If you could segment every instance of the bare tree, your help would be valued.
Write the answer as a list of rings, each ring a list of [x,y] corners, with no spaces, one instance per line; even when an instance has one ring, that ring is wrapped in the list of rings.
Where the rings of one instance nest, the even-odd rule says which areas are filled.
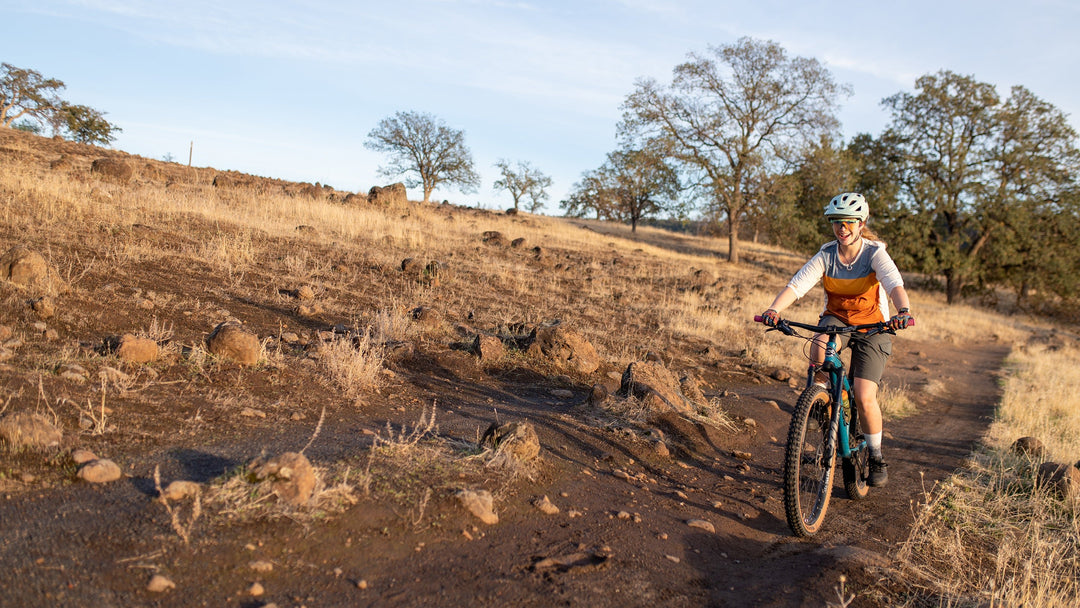
[[[464,143],[464,132],[450,128],[441,120],[427,113],[410,112],[399,112],[392,117],[383,119],[368,135],[365,148],[389,154],[389,164],[379,168],[379,173],[388,177],[404,176],[404,184],[409,187],[423,186],[424,202],[429,202],[432,191],[440,184],[455,184],[464,192],[474,192],[478,187],[481,179],[474,169],[471,153]]]
[[[848,91],[834,82],[829,72],[815,59],[788,57],[784,49],[774,42],[742,38],[736,44],[710,48],[707,55],[690,54],[688,61],[674,68],[672,84],[667,88],[650,79],[640,80],[623,105],[624,114],[619,133],[630,141],[649,140],[662,143],[667,152],[689,176],[706,201],[706,211],[717,221],[727,219],[730,261],[739,262],[739,226],[751,200],[747,196],[762,173],[781,173],[780,168],[795,157],[795,151],[827,134],[837,132],[839,125],[835,115],[837,95]]]
[[[42,121],[47,120],[49,113],[61,104],[57,95],[58,91],[66,87],[62,81],[55,79],[46,79],[36,70],[19,68],[3,62],[0,66],[0,125],[10,127],[15,120],[25,115]]]
[[[507,190],[513,199],[515,211],[519,209],[519,203],[526,198],[530,201],[529,211],[534,212],[540,209],[549,196],[546,189],[552,186],[552,179],[525,161],[520,161],[514,166],[507,160],[501,159],[495,165],[500,171],[502,177],[494,182],[494,190]]]

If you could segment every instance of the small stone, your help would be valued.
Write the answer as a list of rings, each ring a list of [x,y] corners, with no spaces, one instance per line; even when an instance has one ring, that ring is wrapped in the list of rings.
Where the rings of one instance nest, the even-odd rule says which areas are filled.
[[[569,399],[574,397],[573,391],[565,389],[554,389],[549,392],[553,396],[562,399]]]
[[[738,450],[733,450],[731,453],[732,456],[737,459],[747,461],[753,459],[752,453]]]
[[[301,300],[311,300],[315,298],[315,293],[313,289],[309,285],[305,285],[296,290],[296,297]]]
[[[677,564],[681,562],[681,560],[679,557],[667,554],[665,554],[665,558],[672,562]]]
[[[47,448],[59,445],[62,438],[62,431],[45,418],[39,414],[28,412],[15,412],[0,418],[0,438],[10,446],[16,447],[41,448]]]
[[[56,312],[56,308],[55,301],[50,296],[44,296],[33,301],[31,305],[33,310],[40,319],[47,319],[53,317]]]
[[[147,586],[147,590],[151,592],[158,593],[167,591],[176,587],[175,583],[169,579],[159,574],[155,574],[151,578]]]
[[[117,355],[121,360],[132,363],[147,363],[157,360],[159,353],[159,348],[157,344],[154,340],[147,338],[139,338],[132,334],[124,334],[120,339]]]
[[[253,582],[249,587],[247,591],[249,595],[255,597],[261,596],[266,592],[262,584],[258,582]]]
[[[85,449],[78,449],[72,452],[72,458],[73,462],[80,465],[99,459],[93,452]]]
[[[466,490],[457,491],[456,495],[459,500],[470,512],[484,523],[490,525],[497,524],[499,520],[497,515],[493,509],[493,496],[488,490]]]
[[[714,525],[710,522],[706,520],[696,519],[691,519],[686,522],[689,527],[701,529],[711,533],[715,533],[715,529]]]
[[[356,584],[357,588],[363,590],[368,588],[368,582],[364,579],[360,579]]]
[[[749,428],[755,428],[757,427],[757,423],[755,419],[751,418],[747,418],[744,420],[744,424]]]
[[[550,515],[558,514],[561,510],[551,502],[546,495],[541,498],[533,502],[533,506],[545,514]]]
[[[177,480],[170,483],[161,493],[161,497],[167,501],[178,501],[198,495],[201,489],[199,484],[195,482],[182,480]]]
[[[97,459],[89,462],[83,465],[79,470],[77,474],[78,478],[91,483],[106,483],[118,480],[123,476],[122,471],[118,465],[112,461],[107,459]]]
[[[236,324],[222,323],[215,328],[208,339],[208,349],[214,355],[232,360],[243,365],[254,365],[258,362],[261,351],[261,345],[256,335],[245,330]]]
[[[627,520],[632,519],[632,515],[628,512],[626,511],[619,511],[616,515],[617,518],[623,520]]]

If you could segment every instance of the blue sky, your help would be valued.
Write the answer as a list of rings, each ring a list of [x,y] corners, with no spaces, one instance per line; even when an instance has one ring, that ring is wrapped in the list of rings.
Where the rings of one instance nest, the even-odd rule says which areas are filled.
[[[123,130],[112,147],[159,160],[167,154],[185,163],[191,145],[194,165],[332,185],[337,189],[362,192],[390,181],[376,174],[383,158],[362,145],[379,120],[405,110],[430,113],[463,132],[483,182],[477,193],[437,189],[432,199],[496,209],[511,206],[510,196],[493,190],[497,160],[526,161],[554,178],[546,211],[551,214],[583,172],[598,167],[615,145],[621,103],[641,76],[669,83],[672,69],[690,53],[733,42],[743,35],[776,41],[792,55],[816,58],[855,91],[840,110],[845,139],[861,132],[879,134],[889,120],[880,99],[912,88],[918,76],[947,69],[996,85],[1001,96],[1018,83],[1070,115],[1073,125],[1080,128],[1080,3],[1070,0],[992,1],[802,2],[690,0],[395,0],[391,2],[231,0],[0,0],[0,60],[66,82],[65,99],[104,111]]]

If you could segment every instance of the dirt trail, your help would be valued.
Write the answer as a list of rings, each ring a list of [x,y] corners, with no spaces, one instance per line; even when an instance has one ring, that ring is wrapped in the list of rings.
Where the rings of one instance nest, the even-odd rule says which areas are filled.
[[[435,364],[413,370],[414,400],[439,403],[441,435],[473,440],[496,412],[500,419],[528,419],[538,426],[544,460],[533,480],[517,481],[499,497],[499,525],[485,526],[463,513],[448,495],[435,495],[419,518],[364,501],[346,513],[316,524],[245,525],[200,529],[190,546],[178,545],[162,522],[163,514],[148,504],[155,490],[147,474],[156,460],[172,470],[209,478],[244,460],[252,446],[235,439],[199,448],[145,454],[127,482],[101,487],[81,485],[7,496],[0,504],[0,521],[22,523],[6,527],[0,546],[0,566],[9,575],[3,605],[172,606],[210,605],[349,606],[507,605],[522,606],[818,606],[836,598],[834,588],[843,572],[852,591],[864,590],[887,571],[890,555],[911,524],[910,503],[959,465],[985,430],[998,397],[997,380],[1007,348],[1001,345],[929,346],[899,339],[887,380],[913,385],[930,377],[945,379],[948,393],[921,406],[917,415],[886,424],[891,483],[857,504],[847,499],[838,485],[824,531],[811,540],[798,540],[787,531],[780,494],[783,439],[796,391],[781,383],[750,384],[740,375],[709,367],[702,375],[716,394],[726,391],[729,409],[738,416],[755,418],[757,431],[733,434],[672,418],[659,423],[676,449],[672,458],[659,457],[631,431],[598,423],[595,410],[583,404],[586,389],[579,387],[573,400],[552,398],[549,384],[527,375],[485,376],[451,352]],[[380,419],[370,410],[351,419],[342,414],[331,418],[311,454],[314,461],[340,459],[365,448],[360,429]],[[154,571],[166,572],[179,588],[161,596],[145,592],[146,579]],[[542,515],[529,501],[545,495],[562,510],[558,515]],[[275,564],[271,573],[255,574],[247,565],[258,558]],[[267,593],[257,598],[244,593],[256,579]],[[294,437],[281,436],[271,443],[296,450]],[[711,521],[715,532],[687,525],[690,520]],[[731,456],[734,449],[754,454],[748,463]],[[249,443],[267,445],[265,436]]]

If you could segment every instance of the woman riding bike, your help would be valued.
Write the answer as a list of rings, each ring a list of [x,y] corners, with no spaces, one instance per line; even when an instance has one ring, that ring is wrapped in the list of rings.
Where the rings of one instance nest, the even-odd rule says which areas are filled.
[[[825,216],[831,223],[836,240],[823,245],[776,297],[769,308],[760,316],[766,325],[775,326],[780,313],[822,281],[826,296],[825,305],[819,324],[846,326],[888,321],[891,329],[906,328],[912,319],[909,301],[901,275],[882,241],[865,225],[869,215],[868,203],[860,193],[844,193],[833,198],[825,209]],[[850,346],[852,386],[869,452],[870,473],[866,483],[872,486],[884,486],[887,481],[887,466],[882,457],[882,417],[877,398],[878,388],[885,364],[892,350],[891,337],[887,332],[867,337],[853,333],[845,346]],[[825,339],[819,333],[812,342],[811,357],[815,364],[823,363]],[[896,316],[889,317],[888,297],[898,309]],[[814,379],[824,386],[827,377],[819,373]]]

